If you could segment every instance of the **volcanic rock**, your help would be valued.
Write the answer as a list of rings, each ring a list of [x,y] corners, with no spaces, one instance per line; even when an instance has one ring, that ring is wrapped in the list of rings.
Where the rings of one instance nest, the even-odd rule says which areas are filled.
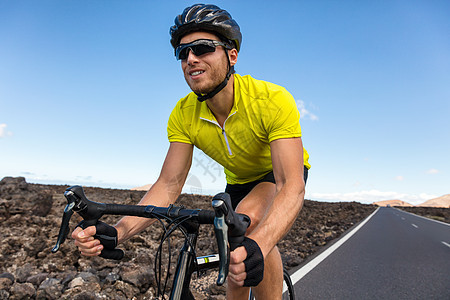
[[[52,195],[50,191],[43,189],[37,188],[26,183],[25,178],[21,177],[14,178],[12,177],[5,177],[0,182],[0,220],[5,220],[13,215],[20,214],[28,214],[32,213],[32,215],[45,217],[49,213],[52,206]]]
[[[69,234],[67,240],[56,254],[51,253],[58,233],[64,208],[67,204],[63,194],[67,186],[28,184],[24,178],[5,177],[0,183],[0,299],[155,299],[158,290],[154,268],[154,259],[163,231],[161,227],[155,224],[119,246],[125,251],[125,257],[119,262],[96,257],[88,258],[81,256]],[[298,266],[328,243],[340,236],[375,210],[375,206],[353,202],[347,203],[328,203],[306,200],[303,208],[289,233],[278,244],[285,267],[290,268]],[[85,193],[89,199],[99,202],[125,204],[137,204],[146,191],[136,191],[85,187]],[[195,275],[191,287],[197,299],[224,299],[224,288],[215,286],[217,271],[210,271],[205,274]],[[169,275],[169,282],[165,291],[166,295],[170,290],[170,284],[177,259],[177,251],[182,245],[182,232],[175,231],[171,240],[172,254],[165,244],[162,254],[162,281]],[[197,249],[197,256],[218,252],[212,227],[201,226]],[[187,194],[181,194],[176,204],[190,208],[211,209],[212,197]],[[81,219],[74,213],[69,225],[72,231]],[[114,225],[121,217],[106,216],[101,220]],[[448,209],[442,212],[445,220]],[[168,265],[168,259],[171,254],[171,265]]]

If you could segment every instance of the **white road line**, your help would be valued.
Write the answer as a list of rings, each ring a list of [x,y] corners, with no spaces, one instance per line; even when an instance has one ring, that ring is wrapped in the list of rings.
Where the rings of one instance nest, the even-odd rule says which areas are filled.
[[[405,220],[405,218],[403,217],[400,218],[403,220]]]
[[[414,224],[411,224],[413,227],[418,228],[418,226]]]
[[[443,225],[450,226],[450,223],[447,223],[440,221],[425,217],[415,214],[395,208],[396,209],[404,213],[412,215],[426,220],[435,222],[439,223]]]
[[[374,212],[361,223],[346,235],[339,240],[334,244],[328,248],[308,263],[291,275],[291,279],[293,284],[297,282],[313,269],[343,244],[361,228],[365,224],[370,220],[372,216],[376,214],[379,209],[378,207]]]
[[[450,244],[446,243],[447,242],[442,241],[443,244],[450,248]]]

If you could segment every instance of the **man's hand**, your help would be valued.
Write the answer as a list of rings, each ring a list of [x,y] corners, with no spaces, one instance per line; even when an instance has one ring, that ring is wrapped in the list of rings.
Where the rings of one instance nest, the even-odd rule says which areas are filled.
[[[85,222],[86,221],[82,221],[77,227],[72,234],[72,237],[76,240],[75,244],[80,250],[82,255],[89,256],[98,256],[105,248],[105,256],[101,256],[107,258],[121,259],[123,256],[123,251],[120,250],[114,250],[118,244],[118,233],[115,227],[109,225],[103,222],[99,221],[93,226],[86,227]],[[109,250],[113,250],[115,251],[112,252]],[[82,228],[86,228],[83,231]]]
[[[253,240],[247,237],[246,236],[242,244],[242,245],[230,253],[229,278],[236,286],[257,286],[262,281],[264,272],[264,257],[257,243]]]
[[[82,228],[77,226],[72,233],[72,238],[75,239],[75,244],[78,248],[82,255],[87,256],[99,256],[104,247],[102,246],[99,239],[94,239],[94,235],[96,234],[96,226],[90,226],[83,230]]]
[[[228,277],[235,285],[240,286],[244,286],[244,281],[246,278],[247,274],[245,270],[245,266],[244,261],[247,257],[247,252],[243,246],[236,248],[235,250],[230,253],[230,258],[229,273]]]

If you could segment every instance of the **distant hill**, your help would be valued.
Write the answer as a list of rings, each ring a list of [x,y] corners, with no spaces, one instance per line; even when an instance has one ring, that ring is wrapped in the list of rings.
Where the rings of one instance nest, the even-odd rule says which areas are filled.
[[[419,204],[415,206],[426,207],[437,207],[450,208],[450,194],[448,194],[437,198],[431,199],[420,204]]]
[[[436,198],[428,200],[420,204],[416,205],[416,207],[427,207],[446,208],[450,208],[450,194],[449,194]],[[415,206],[411,204],[404,201],[398,200],[383,200],[385,201],[380,201],[372,203],[375,205],[382,206],[386,206],[391,205],[389,206],[409,207],[413,207]]]
[[[408,207],[412,207],[413,205],[404,201],[398,200],[383,200],[385,201],[380,201],[372,203],[375,205],[382,206],[397,206]]]
[[[140,191],[148,191],[152,185],[153,184],[148,184],[143,186],[131,188],[131,190]]]

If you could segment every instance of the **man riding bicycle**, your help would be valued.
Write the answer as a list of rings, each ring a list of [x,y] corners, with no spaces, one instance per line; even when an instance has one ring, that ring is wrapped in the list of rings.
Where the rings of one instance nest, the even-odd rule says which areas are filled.
[[[271,83],[236,74],[234,70],[242,40],[239,26],[229,13],[214,5],[197,4],[187,8],[175,19],[175,23],[170,29],[171,43],[175,50],[175,57],[180,60],[184,77],[192,92],[177,103],[169,118],[168,127],[169,148],[159,178],[138,204],[144,205],[167,206],[175,202],[181,192],[191,166],[194,145],[224,167],[227,183],[226,192],[230,194],[233,205],[237,212],[248,215],[252,221],[242,245],[231,253],[227,290],[228,299],[247,299],[250,285],[257,299],[281,299],[283,280],[283,268],[280,254],[276,245],[290,229],[303,205],[305,183],[309,167],[308,156],[302,145],[300,115],[293,97],[283,88]],[[83,229],[77,227],[71,235],[82,254],[88,256],[98,256],[105,247],[112,248],[143,230],[155,221],[128,216],[123,218],[113,227],[103,223]],[[101,232],[105,238],[100,241],[92,236]]]

